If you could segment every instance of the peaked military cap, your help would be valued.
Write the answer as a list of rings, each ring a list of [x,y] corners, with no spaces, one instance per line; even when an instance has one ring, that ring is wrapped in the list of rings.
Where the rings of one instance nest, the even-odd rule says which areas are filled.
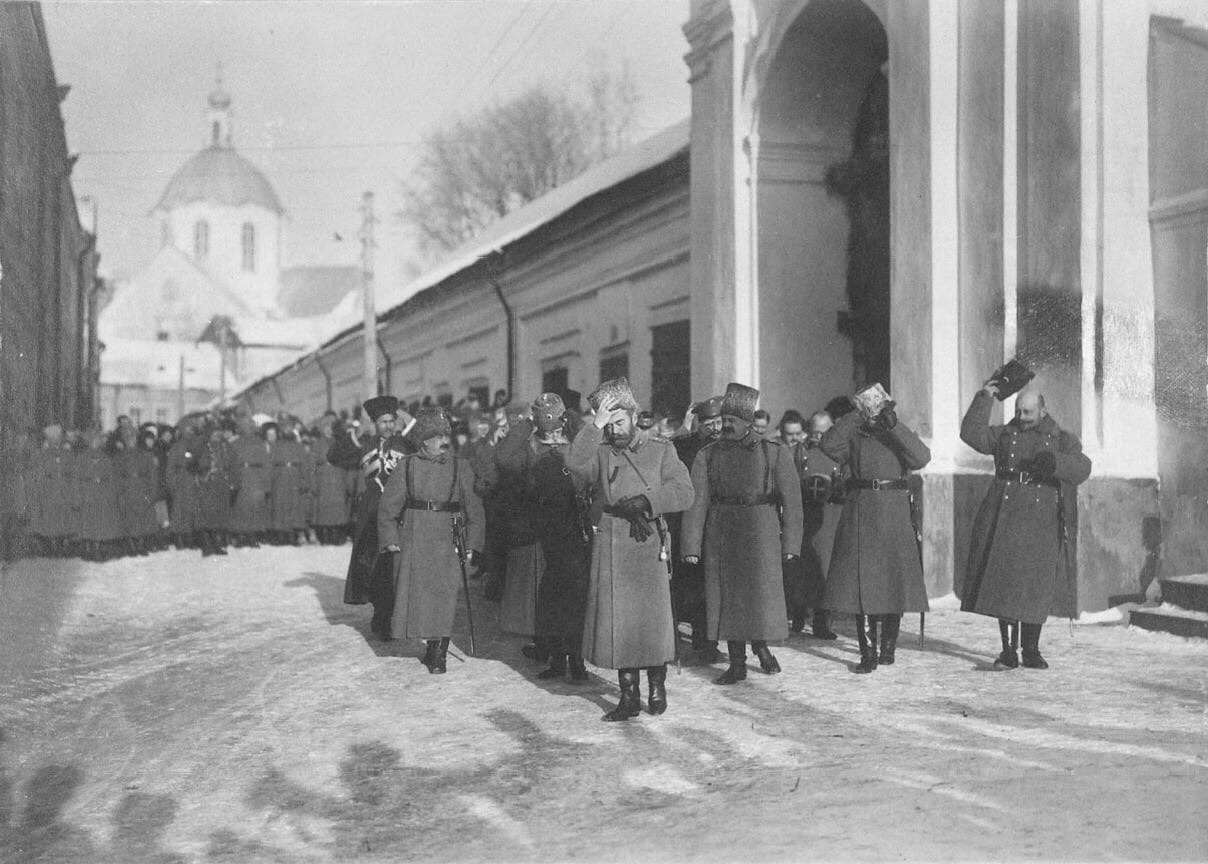
[[[697,415],[699,419],[704,420],[720,417],[723,398],[722,396],[713,396],[703,402],[697,404],[693,411]]]

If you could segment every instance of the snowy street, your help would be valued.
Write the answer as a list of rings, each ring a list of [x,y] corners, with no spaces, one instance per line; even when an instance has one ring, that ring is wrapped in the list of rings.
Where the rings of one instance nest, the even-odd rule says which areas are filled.
[[[463,606],[446,676],[431,676],[418,661],[422,644],[369,642],[369,608],[341,604],[348,547],[234,549],[225,559],[175,551],[102,564],[55,560],[24,560],[3,570],[0,611],[0,861],[188,861],[939,860],[1207,860],[1208,848],[1208,643],[1120,627],[1050,621],[1040,644],[1052,669],[993,672],[999,634],[993,621],[945,609],[928,615],[926,650],[917,649],[918,616],[904,618],[897,664],[863,677],[849,672],[857,657],[851,622],[840,620],[837,643],[796,636],[775,650],[785,673],[766,677],[755,664],[746,683],[722,688],[710,681],[724,666],[697,666],[686,642],[682,673],[668,673],[669,712],[612,725],[599,718],[617,699],[615,672],[595,669],[588,685],[535,680],[542,667],[520,656],[521,640],[497,632],[494,606],[474,593],[479,657],[469,658]]]

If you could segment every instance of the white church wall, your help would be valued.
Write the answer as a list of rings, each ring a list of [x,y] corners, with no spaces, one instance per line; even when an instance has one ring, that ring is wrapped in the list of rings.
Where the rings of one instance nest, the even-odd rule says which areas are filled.
[[[229,287],[253,308],[262,313],[274,309],[280,278],[282,230],[281,220],[276,213],[253,203],[233,207],[198,200],[175,208],[166,216],[172,245],[194,260],[199,266]],[[255,254],[254,271],[244,271],[242,255],[242,231],[245,224],[253,225]],[[196,225],[204,221],[208,226],[208,252],[199,258],[195,240]]]

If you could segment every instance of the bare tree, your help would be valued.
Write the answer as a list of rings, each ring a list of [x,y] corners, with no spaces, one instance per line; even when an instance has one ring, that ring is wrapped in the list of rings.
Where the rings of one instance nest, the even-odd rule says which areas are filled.
[[[493,104],[471,116],[458,118],[423,138],[411,180],[402,186],[404,204],[398,215],[415,230],[422,252],[432,254],[455,248],[493,222],[582,173],[586,168],[617,153],[627,144],[639,96],[625,65],[615,72],[598,59],[580,94],[544,84],[532,85],[514,97]]]

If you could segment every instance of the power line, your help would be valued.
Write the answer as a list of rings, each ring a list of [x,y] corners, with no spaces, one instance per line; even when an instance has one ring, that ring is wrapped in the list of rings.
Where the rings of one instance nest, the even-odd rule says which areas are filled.
[[[495,74],[483,89],[489,90],[496,82],[507,68],[520,53],[536,33],[543,25],[552,12],[558,7],[552,3],[545,10],[540,18],[522,41]]]
[[[391,142],[366,142],[360,143],[352,142],[329,144],[301,145],[278,145],[252,146],[233,148],[240,152],[280,152],[297,151],[416,147],[421,143],[417,139]],[[199,152],[198,148],[189,149],[177,148],[151,148],[149,149],[128,149],[86,150],[76,151],[82,156],[168,155],[191,155]]]
[[[454,112],[460,106],[471,86],[477,79],[479,75],[490,63],[501,45],[530,7],[532,0],[525,0],[519,11],[512,19],[488,52],[482,63],[477,66],[454,102]]]

